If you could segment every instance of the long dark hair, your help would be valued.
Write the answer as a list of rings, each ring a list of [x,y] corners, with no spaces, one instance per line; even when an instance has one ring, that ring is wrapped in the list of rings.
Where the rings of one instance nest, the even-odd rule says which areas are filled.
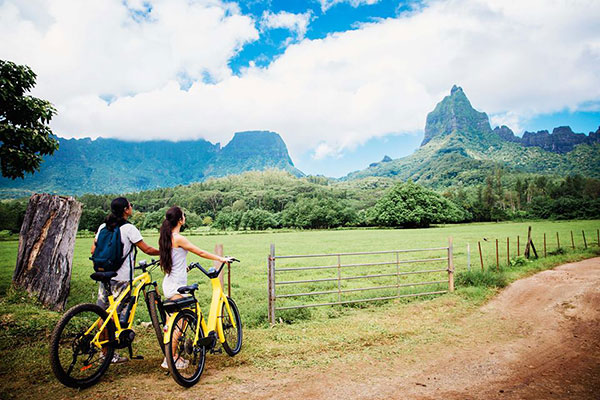
[[[165,218],[160,229],[159,245],[160,255],[160,262],[162,270],[167,274],[170,274],[172,267],[172,257],[171,253],[172,247],[172,231],[183,217],[183,212],[178,206],[173,206],[167,210]]]
[[[109,230],[113,230],[117,227],[119,227],[125,223],[126,221],[124,217],[125,209],[129,208],[129,201],[123,197],[119,197],[112,200],[111,205],[111,213],[106,217],[105,222]]]

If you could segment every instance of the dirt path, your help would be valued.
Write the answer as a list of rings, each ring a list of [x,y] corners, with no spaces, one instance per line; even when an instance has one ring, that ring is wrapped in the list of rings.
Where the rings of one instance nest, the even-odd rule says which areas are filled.
[[[225,368],[215,367],[215,363],[209,363],[200,384],[188,391],[178,387],[170,378],[143,371],[128,376],[124,368],[104,378],[102,383],[79,393],[61,386],[49,376],[48,381],[57,398],[83,398],[248,399],[441,399],[600,399],[600,257],[561,266],[513,283],[484,307],[457,317],[431,322],[431,330],[443,326],[433,337],[412,347],[402,347],[402,332],[385,343],[377,343],[354,349],[352,355],[325,365],[295,367],[282,371],[248,365],[229,366]],[[30,396],[42,398],[48,394],[48,386],[36,386]],[[301,354],[305,359],[318,358],[318,353]],[[425,315],[416,308],[412,311],[417,319]],[[147,365],[155,372],[158,361],[154,360]],[[395,345],[402,349],[393,354]],[[402,325],[390,320],[393,326]],[[373,317],[382,318],[381,312]]]
[[[513,283],[495,299],[486,305],[476,317],[485,320],[495,320],[512,332],[522,332],[516,338],[503,343],[482,343],[476,346],[463,347],[458,345],[445,349],[432,345],[433,358],[407,366],[401,360],[362,361],[352,365],[333,365],[324,370],[314,372],[303,370],[267,376],[257,376],[248,370],[240,375],[241,380],[229,386],[231,397],[264,399],[283,398],[287,400],[312,398],[352,398],[375,399],[401,398],[428,399],[600,399],[600,257],[561,266]],[[206,398],[218,398],[223,389],[223,385],[210,385],[204,389]],[[485,332],[472,332],[469,334],[485,336]]]

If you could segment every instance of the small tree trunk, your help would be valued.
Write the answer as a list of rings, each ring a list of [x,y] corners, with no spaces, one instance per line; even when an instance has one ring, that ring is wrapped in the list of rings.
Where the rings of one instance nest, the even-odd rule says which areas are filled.
[[[16,268],[13,277],[13,284],[17,287],[26,289],[30,294],[35,295],[46,306],[54,310],[63,310],[69,293],[75,238],[83,205],[71,197],[64,197],[45,194],[35,194],[30,198],[20,233],[19,245]]]

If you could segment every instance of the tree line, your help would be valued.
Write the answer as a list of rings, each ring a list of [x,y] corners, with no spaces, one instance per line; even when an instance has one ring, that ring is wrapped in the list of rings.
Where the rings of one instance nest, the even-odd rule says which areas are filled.
[[[134,205],[134,213],[130,221],[141,229],[158,229],[168,208],[175,204],[185,209],[188,228],[209,227],[222,230],[260,230],[282,228],[305,229],[327,229],[341,227],[426,227],[432,224],[462,222],[525,219],[585,219],[600,218],[600,181],[575,175],[564,178],[556,178],[526,174],[510,174],[498,169],[488,175],[484,184],[463,188],[454,188],[440,193],[413,182],[398,182],[388,178],[369,178],[340,182],[316,176],[297,178],[285,172],[276,170],[246,173],[189,185],[124,194]],[[79,230],[95,231],[107,215],[111,201],[116,195],[90,195],[77,198],[84,204]],[[26,199],[0,202],[0,230],[19,231],[27,203]]]

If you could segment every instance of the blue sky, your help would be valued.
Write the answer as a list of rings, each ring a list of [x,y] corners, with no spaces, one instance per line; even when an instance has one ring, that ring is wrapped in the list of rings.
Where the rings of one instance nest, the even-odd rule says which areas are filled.
[[[33,94],[51,101],[59,111],[52,123],[53,131],[62,137],[112,137],[133,141],[158,139],[179,140],[200,139],[226,144],[236,131],[268,130],[280,133],[297,167],[307,173],[338,177],[382,159],[386,155],[395,158],[411,154],[421,143],[426,116],[456,83],[463,88],[475,108],[488,114],[492,125],[507,124],[516,134],[569,125],[577,132],[595,131],[600,125],[600,23],[600,2],[548,2],[544,0],[509,2],[495,0],[411,1],[371,0],[267,0],[263,1],[185,0],[39,0],[1,0],[0,11],[0,57],[31,66],[39,77]]]

